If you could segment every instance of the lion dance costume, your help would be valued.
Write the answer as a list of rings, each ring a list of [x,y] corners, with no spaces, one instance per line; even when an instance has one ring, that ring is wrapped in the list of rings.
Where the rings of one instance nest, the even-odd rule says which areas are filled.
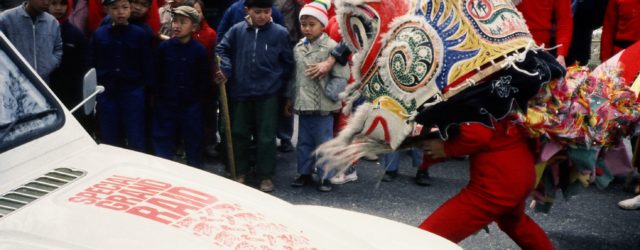
[[[608,68],[593,72],[573,67],[565,78],[566,69],[542,48],[536,47],[524,21],[511,0],[336,0],[338,22],[345,42],[354,53],[352,73],[356,81],[341,94],[347,105],[342,112],[348,112],[355,101],[365,100],[351,116],[345,129],[334,139],[320,146],[316,151],[318,165],[323,165],[325,172],[346,170],[346,166],[363,156],[379,154],[418,145],[432,136],[432,128],[437,128],[447,156],[471,155],[471,176],[469,184],[457,195],[445,203],[419,226],[457,243],[494,220],[523,249],[553,249],[552,245],[542,229],[524,213],[524,201],[537,184],[539,205],[547,206],[552,202],[554,193],[563,183],[595,181],[599,186],[606,186],[610,173],[606,167],[599,176],[595,167],[598,154],[618,144],[620,138],[637,132],[640,109],[633,92],[619,80],[620,70]],[[561,168],[544,159],[534,168],[535,157],[527,142],[531,136],[548,145],[557,145],[554,152],[577,152],[582,154],[564,161],[592,160],[570,169],[565,176],[557,176]],[[456,127],[456,134],[449,135],[449,127]]]
[[[543,84],[562,77],[566,71],[552,56],[536,46],[522,17],[510,0],[336,0],[337,17],[344,40],[354,53],[352,73],[356,81],[342,95],[347,105],[343,110],[350,111],[350,104],[360,99],[366,100],[351,116],[347,126],[337,137],[318,148],[319,163],[329,170],[344,171],[345,166],[363,156],[391,152],[424,140],[433,126],[439,129],[441,138],[449,139],[448,127],[460,124],[460,133],[447,142],[453,147],[447,147],[452,154],[472,154],[471,180],[467,188],[436,211],[421,227],[457,243],[493,220],[523,248],[549,249],[553,247],[545,234],[524,212],[524,201],[534,187],[535,177],[533,156],[527,145],[525,135],[514,125],[511,113],[518,108],[522,111],[526,111],[529,100],[537,94]],[[454,217],[462,221],[451,223]]]

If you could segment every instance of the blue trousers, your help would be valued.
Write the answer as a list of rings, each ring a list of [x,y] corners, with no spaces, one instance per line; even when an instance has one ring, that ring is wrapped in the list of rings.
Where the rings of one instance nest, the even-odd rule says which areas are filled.
[[[176,146],[178,138],[184,139],[184,147],[186,155],[186,160],[188,165],[199,168],[203,167],[204,134],[203,117],[203,110],[201,104],[194,104],[183,107],[171,107],[167,105],[158,104],[154,111],[152,129],[152,143],[157,156],[172,160],[176,153]]]
[[[145,92],[143,87],[131,90],[98,95],[97,100],[97,113],[101,137],[101,142],[106,144],[129,148],[141,152],[145,152]]]
[[[394,152],[388,153],[383,155],[382,160],[383,167],[385,167],[387,172],[393,172],[398,170],[399,168],[401,152]],[[412,159],[412,163],[413,167],[417,167],[421,164],[422,156],[422,149],[413,148],[408,151],[410,154]]]
[[[333,138],[333,115],[328,115],[324,116],[318,115],[300,115],[299,118],[298,140],[296,148],[297,156],[297,165],[298,173],[302,175],[311,175],[315,163],[315,159],[312,155],[313,151],[321,144]],[[320,166],[318,169],[318,175],[323,177],[324,173],[323,170]],[[330,173],[326,176],[329,178],[334,174]]]

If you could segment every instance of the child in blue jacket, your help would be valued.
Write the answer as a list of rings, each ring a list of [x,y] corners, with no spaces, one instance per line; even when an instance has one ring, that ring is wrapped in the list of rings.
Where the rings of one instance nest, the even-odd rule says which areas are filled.
[[[261,179],[260,190],[268,193],[275,188],[270,178],[274,175],[276,162],[276,131],[278,116],[278,98],[284,94],[284,82],[288,81],[293,64],[293,57],[287,30],[283,26],[271,22],[272,0],[245,0],[245,9],[248,15],[247,20],[236,24],[227,32],[216,50],[221,59],[219,79],[228,78],[228,93],[230,101],[231,125],[234,155],[238,177],[237,181],[244,184],[246,175],[250,168],[249,154],[252,138],[254,138],[257,148],[255,169],[257,174]]]
[[[119,146],[124,146],[141,152],[145,151],[145,88],[153,79],[153,67],[150,34],[138,26],[129,24],[130,8],[129,0],[103,0],[103,5],[108,15],[112,17],[112,23],[101,27],[97,29],[90,44],[89,53],[89,61],[91,66],[96,68],[99,83],[105,86],[105,92],[97,96],[97,111],[100,133],[100,139],[102,143]]]
[[[200,168],[204,165],[202,159],[204,144],[203,111],[202,102],[208,98],[212,98],[212,83],[210,65],[206,48],[192,37],[200,22],[200,16],[193,7],[185,6],[180,6],[173,9],[173,16],[171,27],[173,38],[161,43],[157,52],[157,67],[158,77],[157,84],[154,88],[155,96],[152,131],[152,142],[156,155],[168,159],[172,159],[176,152],[177,132],[184,141],[187,164],[194,167]]]

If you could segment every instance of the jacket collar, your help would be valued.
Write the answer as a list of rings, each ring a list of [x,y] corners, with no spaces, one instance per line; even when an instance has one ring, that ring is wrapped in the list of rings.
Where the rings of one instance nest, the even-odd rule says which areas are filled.
[[[192,35],[192,37],[187,43],[183,44],[180,42],[178,38],[172,37],[170,40],[169,38],[169,43],[174,45],[181,46],[186,46],[192,44],[194,42],[195,38],[194,39]]]
[[[321,36],[313,42],[312,43],[308,43],[308,41],[306,37],[301,39],[299,43],[295,46],[302,48],[302,51],[306,53],[312,52],[317,50],[322,47],[328,47],[328,45],[327,40],[330,39],[328,35],[327,34],[323,32]]]
[[[269,22],[263,26],[258,28],[260,31],[269,29],[273,24],[273,21],[271,21]],[[248,20],[246,20],[244,21],[247,30],[252,30],[256,28],[251,25],[250,25]]]
[[[27,2],[26,1],[22,3],[21,8],[19,8],[20,13],[24,18],[28,18],[31,19],[31,17],[27,11],[26,12],[26,8]],[[45,15],[49,13],[41,12],[36,18],[36,22],[42,22],[46,21],[44,18]]]
[[[313,46],[325,46],[325,40],[328,38],[326,34],[324,32],[314,41],[309,41],[305,36],[302,41],[304,45]]]

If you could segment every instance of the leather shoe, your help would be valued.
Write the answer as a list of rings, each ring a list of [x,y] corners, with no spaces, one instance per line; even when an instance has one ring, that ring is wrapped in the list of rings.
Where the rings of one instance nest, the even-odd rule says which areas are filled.
[[[429,175],[428,171],[417,171],[415,179],[415,183],[418,185],[423,186],[430,186],[431,184],[431,179]]]
[[[384,182],[392,182],[396,179],[398,175],[398,171],[386,171],[381,181]]]

